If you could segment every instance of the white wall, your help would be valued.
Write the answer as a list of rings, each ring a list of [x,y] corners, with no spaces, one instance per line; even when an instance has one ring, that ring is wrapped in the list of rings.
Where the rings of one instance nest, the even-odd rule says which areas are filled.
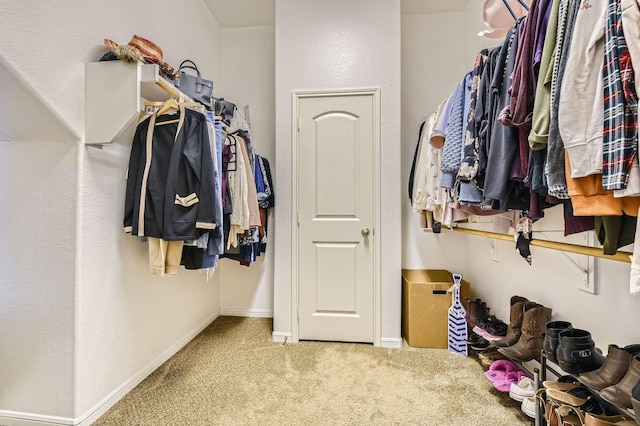
[[[224,29],[221,32],[221,57],[220,78],[215,84],[215,95],[235,102],[239,108],[249,104],[251,123],[251,141],[257,152],[268,160],[273,174],[275,173],[275,26],[260,26]],[[270,209],[267,249],[250,267],[246,267],[233,260],[223,259],[220,265],[220,311],[222,315],[273,317],[273,280],[274,274],[273,261],[275,252],[273,209]],[[276,191],[276,208],[280,208],[278,204],[279,198]]]
[[[0,374],[0,418],[17,411],[16,417],[63,422],[79,421],[106,408],[119,397],[118,391],[126,390],[149,373],[151,368],[185,343],[195,333],[219,314],[219,276],[206,283],[206,275],[181,269],[177,277],[153,277],[148,274],[146,247],[122,232],[124,180],[130,144],[121,141],[100,149],[75,144],[73,138],[32,143],[28,130],[13,131],[12,124],[2,120],[4,140],[20,134],[14,143],[1,143],[3,210],[0,233],[6,243],[1,267]],[[135,33],[152,40],[164,50],[165,60],[176,66],[186,57],[195,60],[206,77],[215,79],[219,76],[220,27],[203,3],[159,1],[152,6],[120,0],[110,2],[58,0],[46,3],[0,0],[2,36],[0,43],[1,60],[16,76],[16,81],[24,80],[45,108],[50,106],[70,133],[83,134],[84,63],[97,60],[104,51],[103,37],[126,44]],[[22,105],[23,100],[0,98],[4,105]],[[37,129],[41,112],[35,111],[32,118],[34,133]]]
[[[382,337],[392,339],[400,338],[400,289],[399,285],[401,240],[400,193],[400,159],[398,154],[400,147],[400,5],[398,0],[354,0],[347,2],[336,0],[276,0],[276,145],[277,167],[275,180],[277,193],[274,316],[274,334],[283,336],[291,333],[291,190],[292,186],[291,177],[291,93],[300,90],[321,90],[381,87],[382,186],[381,191],[382,213],[381,217],[382,301]]]
[[[433,111],[443,95],[448,95],[464,73],[471,69],[475,55],[482,48],[500,44],[501,40],[478,38],[476,33],[485,27],[481,19],[481,2],[471,1],[463,14],[403,16],[403,100],[402,172],[403,176],[403,267],[416,269],[443,268],[462,273],[471,283],[471,292],[489,303],[492,312],[508,322],[510,296],[517,294],[551,307],[553,311],[553,318],[571,321],[575,327],[589,330],[600,348],[606,352],[608,343],[623,345],[640,342],[640,329],[634,325],[640,322],[640,298],[629,296],[629,264],[598,259],[599,295],[592,295],[578,290],[584,281],[585,274],[561,252],[542,248],[532,247],[533,263],[530,267],[515,251],[515,244],[445,231],[441,234],[424,233],[420,230],[417,214],[411,213],[405,190],[421,117]],[[576,244],[584,244],[583,235],[564,238],[559,230],[563,230],[562,207],[555,207],[544,212],[546,217],[534,225],[534,230],[551,231],[536,235],[541,239],[549,238]],[[490,247],[498,243],[500,260],[496,263],[490,259]],[[585,256],[568,255],[586,268]],[[439,40],[447,34],[447,43],[429,43],[424,40]],[[450,73],[443,73],[443,67],[450,69]],[[435,59],[444,56],[444,62]]]
[[[3,142],[0,146],[0,237],[3,243],[0,249],[0,352],[0,410],[35,412],[59,416],[70,416],[73,411],[74,322],[75,212],[76,178],[75,167],[77,152],[73,141],[35,142]]]
[[[462,79],[468,70],[469,62],[466,58],[466,39],[464,31],[454,30],[464,28],[464,12],[402,16],[402,183],[401,198],[403,225],[402,266],[408,269],[459,269],[457,254],[460,248],[447,244],[436,234],[424,232],[420,229],[419,214],[413,213],[409,202],[407,186],[412,161],[418,138],[420,123],[429,115],[435,111],[440,102],[448,97],[454,88]],[[442,39],[446,34],[446,43],[437,41]]]

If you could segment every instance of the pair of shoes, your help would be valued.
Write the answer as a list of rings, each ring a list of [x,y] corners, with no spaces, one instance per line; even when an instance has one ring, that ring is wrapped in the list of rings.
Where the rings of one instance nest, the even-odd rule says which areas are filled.
[[[525,376],[516,384],[511,384],[509,391],[509,397],[517,401],[522,402],[526,398],[535,396],[534,382],[529,376]]]
[[[521,409],[522,412],[529,417],[535,419],[536,417],[537,400],[535,396],[531,396],[533,397],[526,397],[522,400]]]
[[[471,330],[476,326],[479,319],[482,320],[489,316],[489,309],[486,304],[487,303],[482,301],[478,298],[474,300],[467,299],[466,304],[466,313],[465,317],[469,330]]]
[[[492,382],[495,388],[500,391],[506,393],[510,392],[511,386],[516,385],[525,377],[530,378],[529,374],[521,369],[519,366],[511,361],[503,359],[495,361],[485,373],[485,377]]]
[[[501,339],[506,335],[507,331],[507,325],[502,321],[497,318],[493,315],[489,315],[488,317],[483,320],[478,319],[477,324],[473,329],[474,332],[481,335],[486,339],[491,341]]]
[[[522,370],[517,371],[509,372],[504,375],[500,380],[493,381],[493,385],[498,391],[511,394],[511,389],[513,385],[517,387],[520,382],[525,379],[531,379],[530,374]]]
[[[606,416],[618,414],[615,409],[611,407],[598,395],[583,385],[578,385],[569,389],[563,390],[551,388],[546,388],[546,396],[557,405],[568,405],[576,408],[584,413],[588,412],[593,414]]]
[[[627,373],[633,359],[634,355],[640,354],[640,345],[631,345],[621,348],[617,345],[611,344],[608,348],[607,356],[599,369],[579,375],[579,380],[587,386],[598,391],[615,384],[619,383]]]
[[[613,385],[606,387],[600,391],[601,397],[607,401],[615,405],[626,408],[633,408],[632,394],[640,381],[640,355],[635,355],[631,361],[628,369],[620,381]],[[640,389],[636,389],[636,397],[640,398]]]
[[[504,347],[511,346],[518,342],[521,334],[521,329],[524,311],[523,308],[525,303],[529,302],[529,300],[520,296],[515,295],[511,297],[510,304],[510,321],[508,326],[506,335],[501,339],[494,341],[494,345],[498,347]]]
[[[559,338],[557,347],[555,352],[558,364],[562,370],[571,374],[576,375],[599,369],[602,365],[605,359],[600,350],[595,347],[595,343],[592,339],[589,331],[571,328],[559,332]]]
[[[598,415],[591,413],[585,413],[584,426],[607,426],[611,425],[626,426],[637,425],[637,423],[628,417],[621,415],[616,415],[608,416]]]
[[[567,391],[583,385],[572,376],[565,375],[560,377],[555,381],[543,381],[542,385],[545,390],[549,389],[553,389],[561,391]]]
[[[522,305],[523,312],[520,337],[516,343],[510,346],[500,347],[498,350],[507,357],[513,359],[523,362],[529,361],[538,357],[543,347],[543,336],[544,326],[550,319],[552,310],[540,304],[533,302],[527,302]]]
[[[497,348],[491,346],[483,351],[478,353],[478,356],[480,360],[482,365],[486,367],[490,367],[494,362],[506,358],[506,357],[497,350]]]
[[[467,339],[466,343],[467,343],[468,347],[474,351],[479,352],[483,351],[490,346],[490,342],[482,336],[473,333],[471,337]]]
[[[490,314],[490,308],[481,299],[477,299],[474,301],[467,301],[467,309],[471,312],[468,316],[467,321],[469,327],[472,331],[488,340],[497,340],[503,338],[507,333],[507,325],[495,316]]]
[[[503,379],[507,373],[521,371],[520,367],[512,361],[505,359],[500,359],[502,360],[497,360],[491,364],[488,370],[484,374],[487,379],[492,382]]]

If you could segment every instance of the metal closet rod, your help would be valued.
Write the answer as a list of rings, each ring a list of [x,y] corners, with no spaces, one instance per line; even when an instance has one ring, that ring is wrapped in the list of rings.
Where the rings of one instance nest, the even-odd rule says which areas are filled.
[[[631,263],[630,257],[633,253],[620,251],[613,255],[607,255],[603,253],[602,249],[598,248],[588,247],[574,244],[534,239],[530,243],[531,246],[535,246],[595,257],[629,263]],[[504,234],[467,228],[453,227],[452,230],[468,234],[514,242],[513,235]]]

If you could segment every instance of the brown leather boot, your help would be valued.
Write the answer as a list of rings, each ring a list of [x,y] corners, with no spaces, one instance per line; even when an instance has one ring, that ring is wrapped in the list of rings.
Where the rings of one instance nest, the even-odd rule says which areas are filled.
[[[511,297],[510,320],[506,336],[498,340],[493,341],[493,344],[498,347],[506,347],[514,345],[520,339],[522,322],[524,311],[524,305],[529,302],[526,298],[515,295]]]
[[[640,356],[635,356],[633,357],[628,370],[619,383],[602,389],[600,393],[601,397],[607,401],[619,406],[628,408],[632,408],[632,400],[631,396],[634,386],[637,385],[640,380]]]
[[[600,390],[609,386],[619,383],[628,371],[633,355],[626,350],[615,345],[609,345],[607,355],[601,367],[596,370],[579,375],[580,382],[595,390]]]
[[[512,359],[523,362],[531,360],[540,357],[544,342],[542,334],[545,328],[545,324],[550,320],[552,310],[537,303],[533,302],[528,302],[524,304],[524,309],[521,331],[522,332],[518,342],[511,346],[499,348],[499,352]]]

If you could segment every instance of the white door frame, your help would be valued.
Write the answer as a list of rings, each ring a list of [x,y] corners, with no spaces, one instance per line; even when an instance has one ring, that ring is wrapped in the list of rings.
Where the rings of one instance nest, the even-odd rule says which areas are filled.
[[[292,169],[292,217],[291,224],[292,228],[291,253],[291,342],[299,342],[299,324],[298,317],[299,295],[298,257],[299,189],[298,181],[299,173],[299,160],[298,156],[299,136],[298,127],[299,99],[306,98],[363,95],[373,96],[373,120],[374,126],[373,133],[374,189],[374,228],[373,232],[374,244],[374,261],[375,265],[374,274],[374,346],[381,346],[381,242],[380,238],[381,232],[380,218],[381,208],[380,186],[381,173],[380,152],[381,148],[380,133],[380,88],[374,89],[356,89],[313,91],[293,91],[292,96],[292,152],[291,157]]]

